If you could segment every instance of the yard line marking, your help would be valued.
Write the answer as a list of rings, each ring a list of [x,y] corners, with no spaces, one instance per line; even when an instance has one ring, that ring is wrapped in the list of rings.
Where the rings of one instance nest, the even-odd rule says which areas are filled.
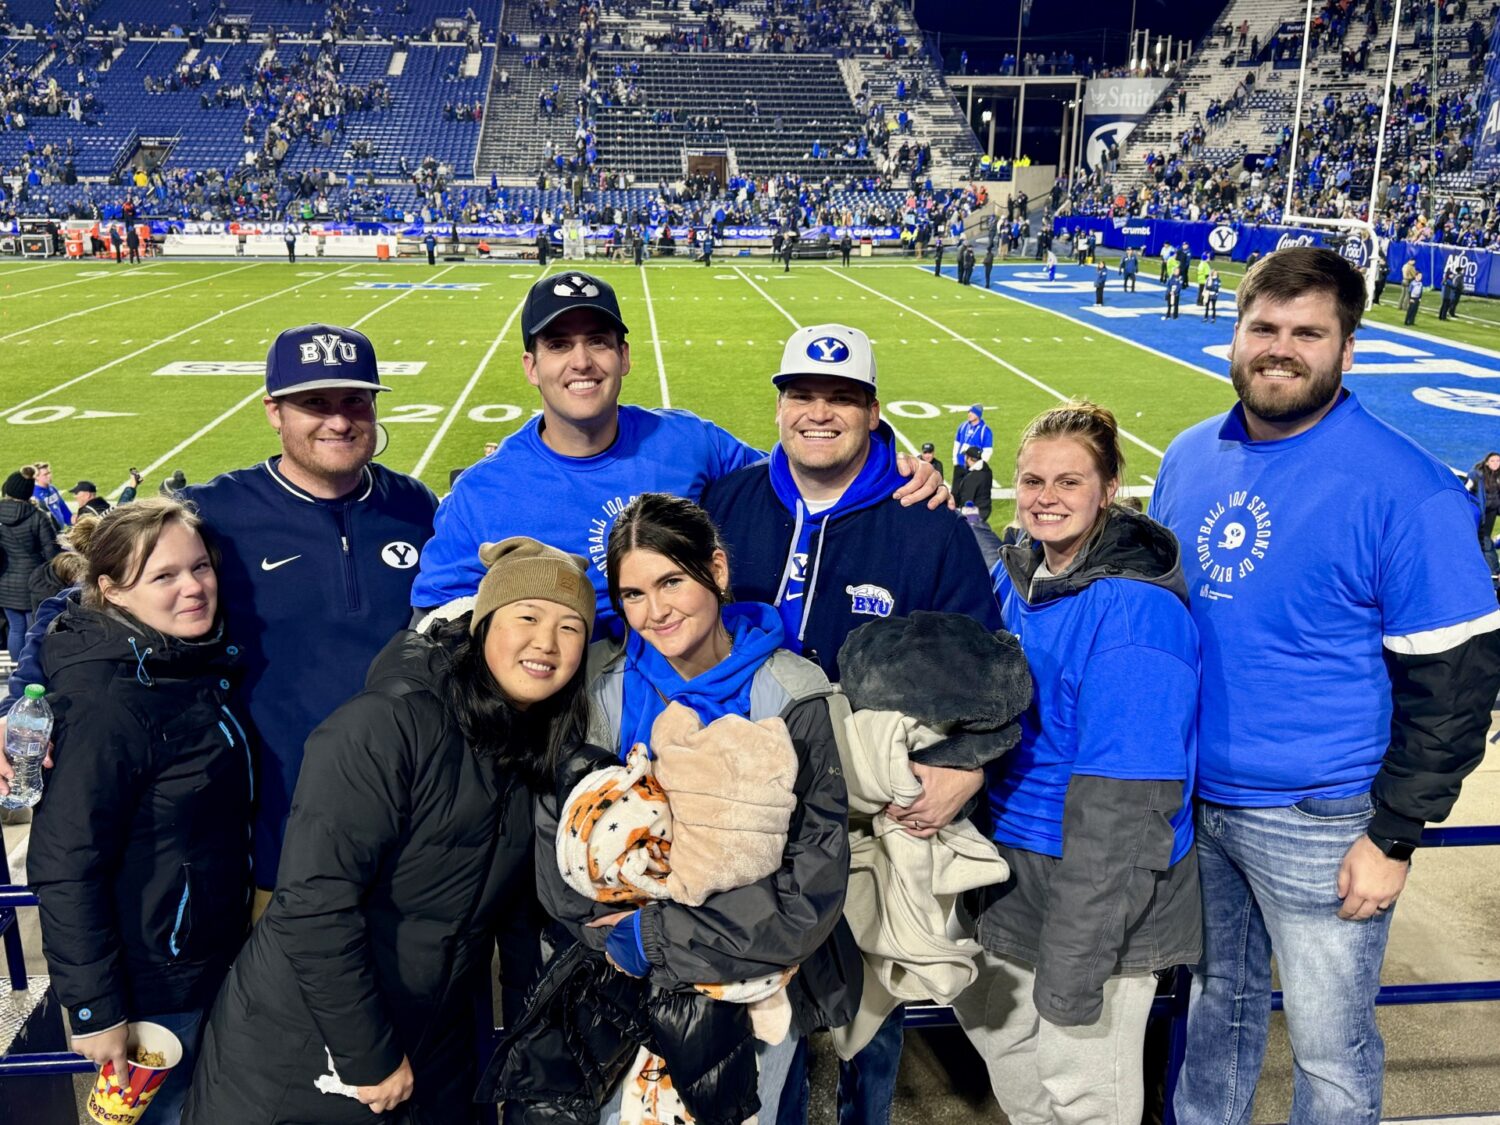
[[[1221,382],[1230,383],[1229,378],[1111,330],[1098,324],[1038,305],[1002,290],[976,287],[976,291],[1017,303],[1030,310],[1042,312],[1055,316],[1134,347],[1192,371],[1202,374]],[[1154,282],[1147,282],[1154,287],[1158,285]]]
[[[525,297],[518,303],[487,350],[457,399],[414,468],[410,475],[419,478],[431,460],[440,444],[483,374],[499,346],[503,342],[525,303]]]
[[[255,268],[264,263],[254,262],[203,278],[187,281],[163,288],[141,293],[82,309],[30,327],[21,329],[0,337],[0,342],[73,318],[91,314],[121,304],[147,297],[155,297],[174,289],[197,284],[244,270]]]
[[[73,280],[26,291],[7,295],[0,295],[0,300],[5,300],[31,296],[55,289],[93,281],[99,281],[113,275],[106,274],[89,274],[88,276],[77,278]],[[152,267],[146,266],[139,270],[131,271],[137,273],[149,271]]]
[[[143,470],[143,476],[161,467],[251,403],[264,398],[264,387],[262,386],[209,422]],[[350,325],[350,329],[356,329],[380,312],[417,290],[403,290],[394,297],[378,306]],[[113,500],[128,482],[122,482],[109,498]],[[456,267],[451,265],[438,273],[434,278]]]
[[[938,321],[904,305],[899,301],[865,285],[835,270],[825,266],[825,270],[888,301],[917,315],[1010,372],[1061,401],[1067,401],[1068,397],[976,343],[964,339],[955,331]],[[1119,433],[1134,444],[1160,458],[1164,455],[1163,451],[1120,427]]]
[[[319,278],[307,280],[244,303],[232,309],[222,311],[174,333],[151,342],[138,349],[55,386],[44,392],[0,410],[0,419],[23,408],[156,348],[226,316],[232,315],[269,300],[274,299],[306,286],[328,280],[355,268],[355,263]]]
[[[644,291],[650,328],[652,334],[658,368],[660,392],[663,408],[670,408],[670,400],[667,379],[654,309],[647,276],[649,271],[643,268],[640,273]]]
[[[44,262],[38,264],[12,269],[0,270],[0,279],[7,278],[22,273],[41,268],[47,268],[51,263]]]
[[[734,267],[735,271],[758,293],[790,322],[794,329],[800,329],[803,325],[777,302],[739,267]],[[905,435],[892,424],[888,416],[883,419],[889,426],[897,439],[913,457],[917,456],[917,448]]]

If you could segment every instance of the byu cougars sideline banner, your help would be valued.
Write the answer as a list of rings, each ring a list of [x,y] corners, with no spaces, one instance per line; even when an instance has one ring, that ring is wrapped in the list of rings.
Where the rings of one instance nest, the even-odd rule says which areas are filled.
[[[1500,16],[1497,17],[1490,43],[1489,61],[1486,67],[1478,134],[1474,147],[1474,166],[1482,169],[1487,160],[1500,154]]]
[[[1084,129],[1085,133],[1084,162],[1090,169],[1099,168],[1111,142],[1124,150],[1126,138],[1150,111],[1163,91],[1171,84],[1169,79],[1110,78],[1091,80],[1085,84]]]

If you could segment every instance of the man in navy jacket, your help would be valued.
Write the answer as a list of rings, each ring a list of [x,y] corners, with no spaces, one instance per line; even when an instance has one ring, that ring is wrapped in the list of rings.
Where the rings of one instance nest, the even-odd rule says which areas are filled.
[[[995,631],[1002,621],[975,536],[962,518],[946,508],[904,507],[891,496],[899,483],[892,429],[880,420],[875,361],[867,335],[846,325],[826,324],[800,329],[789,338],[776,376],[779,441],[768,458],[710,483],[702,501],[723,534],[731,559],[731,580],[737,599],[775,604],[782,615],[787,647],[819,663],[831,680],[839,679],[837,657],[846,635],[866,621],[921,610],[963,613]],[[884,1121],[894,1088],[902,1044],[902,1010],[898,1008],[866,1048],[839,1069],[840,1120],[847,1122]],[[983,784],[983,771],[913,766],[924,786],[924,795],[893,818],[914,835],[928,836],[951,821]],[[802,1066],[795,1063],[777,1121],[804,1122],[806,1107],[788,1104],[805,1087]]]
[[[275,883],[282,839],[307,737],[335,708],[362,689],[369,663],[408,619],[410,592],[422,546],[431,535],[437,499],[421,481],[372,463],[376,437],[375,395],[381,391],[373,345],[362,333],[344,328],[310,325],[281,332],[268,352],[265,410],[281,444],[281,454],[177,493],[198,507],[221,553],[219,577],[227,636],[242,652],[238,703],[251,717],[258,740],[255,783],[254,868],[258,908],[264,906]],[[64,604],[55,598],[39,614],[11,691],[38,681],[32,640]]]

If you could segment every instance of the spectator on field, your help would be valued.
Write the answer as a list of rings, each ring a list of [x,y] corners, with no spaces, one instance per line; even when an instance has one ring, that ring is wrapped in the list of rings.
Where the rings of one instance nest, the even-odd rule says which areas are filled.
[[[78,515],[89,513],[96,515],[102,515],[110,510],[110,505],[99,493],[97,486],[92,481],[80,480],[70,491],[78,505]]]
[[[942,463],[936,458],[935,449],[935,444],[931,442],[924,442],[920,448],[919,459],[933,466],[941,478],[943,471]]]
[[[49,463],[39,462],[34,465],[34,486],[32,498],[37,505],[51,516],[61,531],[73,522],[73,513],[68,507],[60,492],[53,483],[53,475]]]
[[[956,487],[954,497],[960,509],[975,508],[986,523],[990,517],[992,505],[993,474],[988,464],[983,460],[981,450],[972,446],[964,450],[965,474]]]
[[[35,470],[31,465],[9,474],[0,490],[0,606],[4,611],[7,628],[7,645],[12,662],[19,662],[26,635],[31,622],[30,576],[35,569],[56,555],[59,550],[54,523],[33,501]]]
[[[1494,538],[1496,520],[1500,515],[1500,453],[1490,452],[1469,471],[1466,487],[1476,498],[1481,510],[1479,529],[1480,544],[1493,579],[1500,585],[1500,561],[1497,557]]]
[[[984,422],[984,409],[982,405],[976,404],[969,408],[965,420],[957,429],[953,445],[952,456],[954,466],[953,487],[957,488],[968,469],[963,451],[971,447],[977,448],[987,465],[993,453],[994,442],[992,429]]]
[[[80,596],[53,620],[39,652],[54,718],[55,765],[35,814],[26,871],[39,899],[42,942],[53,990],[68,1013],[73,1048],[99,1066],[111,1061],[116,1075],[126,1074],[127,1021],[149,1019],[176,1034],[184,1053],[151,1102],[155,1120],[177,1125],[195,1065],[204,1017],[247,928],[250,880],[251,750],[239,717],[229,708],[231,679],[238,678],[238,649],[221,616],[217,552],[204,541],[200,519],[180,501],[154,497],[81,522],[70,535],[88,565]]]

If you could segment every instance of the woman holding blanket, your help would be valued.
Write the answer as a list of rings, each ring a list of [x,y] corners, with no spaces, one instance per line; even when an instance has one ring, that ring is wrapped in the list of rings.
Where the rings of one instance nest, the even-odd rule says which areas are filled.
[[[399,1120],[405,1125],[459,1125],[474,1121],[474,997],[483,993],[498,930],[528,916],[519,904],[530,899],[531,795],[584,733],[587,711],[584,658],[596,602],[583,559],[518,536],[479,549],[486,570],[471,609],[423,634],[403,630],[375,657],[363,692],[340,707],[309,737],[273,898],[234,965],[215,1005],[185,1116],[188,1125],[330,1125]]]
[[[616,521],[606,550],[609,597],[630,628],[623,648],[596,646],[599,674],[591,687],[595,708],[589,741],[609,748],[605,766],[645,769],[647,751],[655,758],[651,788],[638,785],[630,793],[649,799],[656,785],[663,790],[676,818],[669,856],[626,879],[635,884],[622,890],[603,889],[590,898],[565,881],[549,854],[566,857],[594,812],[563,808],[559,843],[558,808],[543,800],[538,810],[538,882],[545,906],[622,972],[649,984],[654,1038],[676,1093],[695,1120],[745,1121],[761,1107],[776,1107],[787,1067],[800,1037],[817,1028],[846,1023],[858,1002],[859,960],[841,916],[849,867],[847,800],[826,698],[833,691],[817,666],[782,649],[781,618],[771,605],[731,603],[728,557],[709,517],[691,501],[649,492],[631,503]],[[693,1046],[694,1028],[678,1022],[740,1027],[754,1052],[752,1090],[727,1090],[722,1072],[693,1085],[663,1041]],[[605,1099],[601,1122],[658,1120],[665,1091],[645,1089],[638,1067]],[[784,773],[774,766],[751,777],[750,761],[773,761],[778,742],[790,751]],[[770,828],[775,797],[785,787],[779,834]],[[750,1002],[757,982],[777,987],[778,995]],[[729,1044],[714,1044],[709,1052],[730,1058]],[[673,1015],[675,998],[697,999]],[[761,1108],[759,1121],[769,1125],[775,1109]],[[746,872],[763,860],[759,875],[746,883]]]
[[[1189,615],[1177,541],[1164,527],[1114,503],[1123,463],[1114,416],[1090,402],[1069,402],[1043,413],[1023,433],[1017,454],[1016,507],[1025,537],[1003,551],[993,575],[1007,625],[1018,635],[1032,671],[1035,701],[1022,718],[1021,743],[991,769],[988,799],[994,839],[1013,876],[980,894],[977,935],[984,950],[979,979],[953,1004],[960,1023],[986,1062],[998,1102],[1015,1125],[1138,1123],[1142,1114],[1142,1042],[1159,970],[1197,958],[1201,937],[1197,866],[1190,821],[1199,669],[1197,633]]]

